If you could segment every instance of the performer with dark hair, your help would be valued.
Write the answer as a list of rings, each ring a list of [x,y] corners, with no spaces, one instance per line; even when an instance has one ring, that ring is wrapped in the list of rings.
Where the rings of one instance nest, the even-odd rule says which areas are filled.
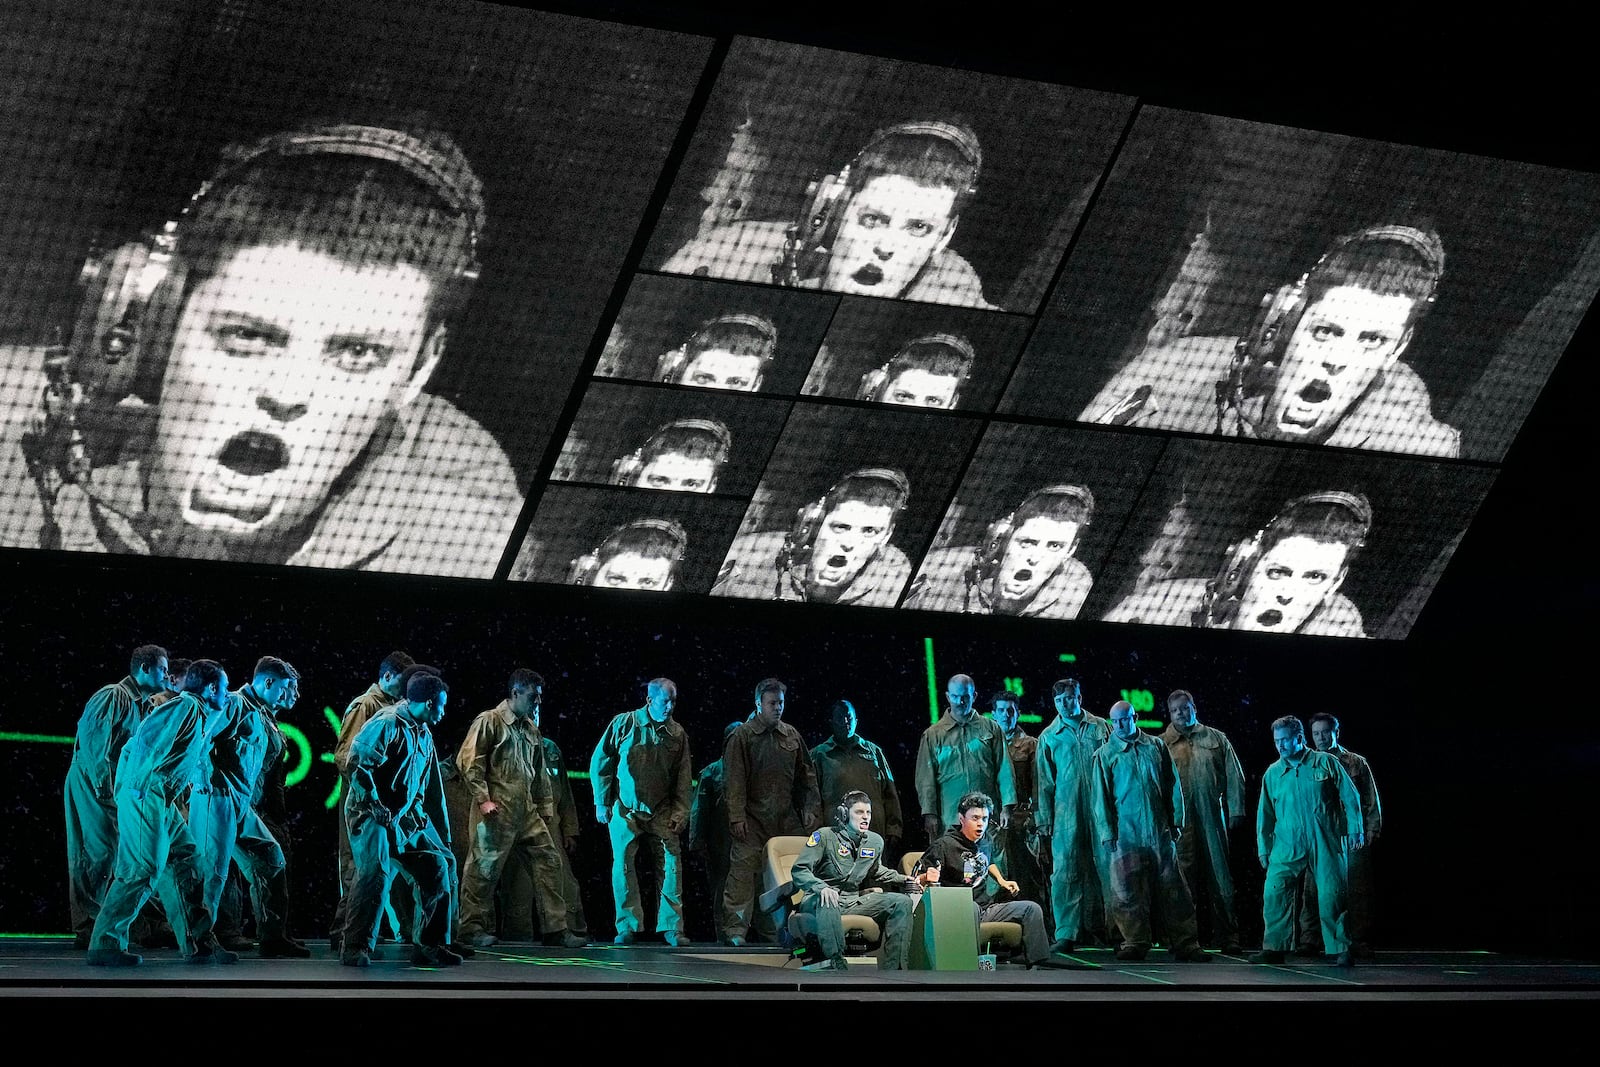
[[[169,661],[166,650],[156,645],[141,645],[131,653],[128,677],[101,688],[90,697],[77,724],[72,756],[63,790],[68,861],[68,893],[75,948],[86,949],[107,888],[112,878],[117,851],[117,832],[114,775],[121,752],[151,706],[153,698],[166,690]]]
[[[340,803],[337,814],[339,841],[338,859],[340,891],[329,934],[330,948],[335,953],[340,951],[347,914],[347,903],[355,875],[355,868],[342,801],[349,794],[349,751],[356,737],[371,718],[384,709],[397,703],[403,697],[405,680],[402,674],[416,662],[405,652],[397,650],[385,656],[378,666],[377,679],[367,690],[348,704],[343,715],[334,754],[334,762],[340,776]]]
[[[923,885],[966,886],[973,888],[974,910],[974,936],[978,936],[983,922],[1015,922],[1022,926],[1025,958],[1030,968],[1045,966],[1073,966],[1052,958],[1042,910],[1036,902],[1016,898],[1018,884],[1006,878],[1000,867],[994,862],[992,841],[986,836],[995,801],[979,791],[961,797],[956,806],[958,818],[943,835],[934,839],[917,864],[917,878]],[[988,888],[991,881],[1013,899],[996,901]]]
[[[544,678],[528,668],[518,668],[509,675],[509,697],[474,719],[454,761],[472,797],[468,820],[469,850],[462,882],[458,938],[477,948],[495,944],[493,911],[495,891],[511,863],[531,876],[544,943],[567,948],[579,947],[587,942],[567,929],[561,858],[549,826],[555,815],[554,787],[546,771],[544,742],[535,721],[543,696]]]
[[[88,963],[100,966],[138,966],[143,958],[127,951],[129,928],[151,893],[158,891],[189,963],[236,963],[239,956],[219,945],[212,933],[212,917],[205,904],[202,859],[190,825],[191,811],[202,810],[210,779],[210,739],[228,705],[227,674],[214,660],[198,659],[191,662],[183,681],[183,694],[149,711],[121,752],[115,777],[118,839],[115,872],[91,934]]]
[[[722,902],[724,943],[737,947],[744,944],[754,917],[757,873],[764,859],[766,842],[772,837],[806,833],[818,820],[820,804],[814,767],[799,732],[783,721],[787,685],[775,678],[766,678],[755,687],[755,713],[728,736],[723,757],[730,840],[729,871]]]
[[[638,448],[612,465],[614,484],[639,488],[683,492],[710,493],[715,491],[719,472],[731,455],[732,437],[726,426],[718,421],[706,419],[680,419],[660,427]]]
[[[1316,751],[1335,756],[1347,772],[1361,800],[1365,844],[1347,854],[1348,908],[1347,922],[1352,954],[1358,958],[1371,958],[1375,888],[1373,876],[1373,848],[1382,830],[1382,809],[1374,778],[1366,758],[1344,747],[1340,741],[1341,724],[1337,717],[1326,712],[1312,716],[1310,727],[1312,744]],[[1317,917],[1319,913],[1314,872],[1308,871],[1302,882],[1302,894],[1297,927],[1299,945],[1309,947],[1318,941]]]
[[[668,259],[661,269],[670,273],[690,274],[983,308],[994,308],[983,296],[981,281],[969,263],[949,248],[964,206],[977,191],[983,156],[975,133],[965,126],[945,121],[915,120],[879,129],[840,171],[814,183],[801,221],[743,221],[716,227],[691,241]]]
[[[848,970],[842,916],[848,913],[870,917],[882,926],[883,943],[879,969],[902,970],[906,965],[914,897],[922,892],[919,880],[898,874],[883,865],[884,838],[870,830],[873,809],[870,798],[862,791],[845,792],[835,809],[830,826],[813,831],[790,873],[795,888],[806,893],[800,904],[801,912],[814,916],[816,939],[830,969]]]
[[[901,471],[889,468],[861,468],[844,475],[818,499],[800,508],[790,530],[755,531],[734,539],[711,595],[886,607],[896,604],[912,570],[906,555],[892,542],[895,526],[910,497],[910,483]]]
[[[1127,597],[1106,614],[1104,621],[1351,637],[1367,637],[1360,610],[1339,592],[1357,552],[1365,544],[1373,519],[1370,504],[1362,494],[1328,490],[1291,499],[1261,530],[1231,546],[1215,578],[1177,578],[1157,581]]]
[[[1397,225],[1379,225],[1339,238],[1307,273],[1264,299],[1262,318],[1246,337],[1188,337],[1138,356],[1102,389],[1079,417],[1083,421],[1445,457],[1460,455],[1460,432],[1433,417],[1428,389],[1422,379],[1401,359],[1435,297],[1444,272],[1444,250],[1432,231]]]
[[[723,928],[724,914],[722,903],[728,876],[730,847],[724,763],[722,757],[728,739],[741,723],[735,720],[724,727],[723,748],[718,750],[718,758],[700,770],[697,776],[691,808],[687,847],[690,852],[700,856],[705,866],[714,927],[719,942],[726,936]]]
[[[511,466],[493,437],[451,403],[423,392],[445,353],[447,336],[478,276],[477,247],[486,217],[480,182],[456,143],[436,129],[339,123],[312,124],[229,149],[218,169],[161,232],[89,264],[92,280],[70,347],[48,353],[29,396],[44,396],[44,407],[24,442],[28,469],[39,490],[38,508],[0,528],[0,544],[485,577],[493,572],[522,503]]]
[[[886,756],[878,745],[861,737],[857,731],[859,715],[851,701],[839,700],[830,709],[831,738],[811,749],[810,756],[817,775],[819,794],[826,797],[858,792],[864,794],[882,828],[882,835],[892,848],[903,832],[900,798]]]
[[[1055,939],[1051,951],[1068,953],[1103,931],[1109,936],[1108,893],[1105,883],[1105,860],[1093,829],[1093,756],[1110,737],[1109,723],[1082,708],[1080,683],[1074,678],[1062,678],[1053,683],[1054,703],[1058,716],[1040,735],[1037,757],[1039,803],[1037,815],[1040,836],[1051,839],[1051,894]]]
[[[1094,497],[1087,487],[1065,484],[1044,486],[1029,493],[1013,511],[989,524],[980,544],[937,549],[927,555],[901,607],[913,609],[1058,619],[1076,618],[1092,586],[1092,575],[1074,555],[1094,514]]]
[[[410,884],[415,897],[411,960],[422,966],[454,966],[464,959],[448,945],[455,877],[454,858],[429,813],[444,810],[443,783],[430,727],[443,719],[449,689],[438,675],[419,670],[407,680],[404,701],[381,711],[369,721],[352,744],[349,759],[351,788],[344,805],[357,872],[351,891],[341,949],[341,964],[367,967],[376,941],[379,914],[391,880],[397,872]]]

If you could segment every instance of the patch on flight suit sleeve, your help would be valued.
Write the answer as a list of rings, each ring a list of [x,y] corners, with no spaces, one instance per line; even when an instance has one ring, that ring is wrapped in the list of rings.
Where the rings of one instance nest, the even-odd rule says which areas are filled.
[[[875,858],[877,853],[875,848],[867,847],[863,847],[860,852],[860,857],[866,859]]]
[[[820,843],[820,830],[815,830],[809,837],[807,841],[808,845],[815,846]]]
[[[836,851],[839,856],[848,858],[851,854],[849,847],[841,844]]]

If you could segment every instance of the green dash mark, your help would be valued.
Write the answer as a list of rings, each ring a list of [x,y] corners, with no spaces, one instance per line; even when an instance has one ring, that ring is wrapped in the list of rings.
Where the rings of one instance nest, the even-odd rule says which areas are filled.
[[[930,722],[937,723],[940,717],[939,695],[938,691],[933,642],[931,637],[924,638],[927,673],[927,678],[930,706]]]
[[[6,741],[24,743],[49,743],[70,745],[74,743],[74,737],[53,735],[13,732],[0,732],[0,741]]]
[[[1041,723],[1043,719],[1042,715],[1032,714],[1018,714],[1018,721],[1022,723]]]

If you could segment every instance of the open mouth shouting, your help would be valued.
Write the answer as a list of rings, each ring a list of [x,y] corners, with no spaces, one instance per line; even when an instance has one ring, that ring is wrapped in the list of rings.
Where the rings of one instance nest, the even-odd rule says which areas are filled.
[[[214,462],[194,479],[185,502],[185,518],[198,525],[233,527],[258,525],[269,520],[281,506],[282,479],[275,476],[288,466],[290,457],[287,445],[277,436],[257,431],[246,431],[230,438],[218,453]]]
[[[874,287],[882,283],[884,279],[884,272],[876,264],[868,263],[860,267],[850,276],[853,282],[860,286],[869,288]]]

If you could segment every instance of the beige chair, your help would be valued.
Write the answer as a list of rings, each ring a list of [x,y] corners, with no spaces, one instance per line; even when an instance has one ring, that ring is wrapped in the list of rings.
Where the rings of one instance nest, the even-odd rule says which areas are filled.
[[[758,907],[772,914],[776,925],[803,945],[807,936],[815,934],[814,917],[800,912],[797,908],[804,894],[793,885],[791,874],[793,865],[805,848],[808,838],[803,836],[779,836],[767,840],[763,890],[758,900]],[[870,955],[882,954],[882,932],[876,921],[864,915],[844,914],[841,921],[848,943],[855,940],[850,935],[855,930],[865,939]]]
[[[986,945],[998,953],[1002,950],[1008,952],[1021,949],[1023,945],[1023,929],[1020,923],[1007,921],[1005,922],[981,922],[978,933],[978,943],[981,950]],[[901,874],[912,875],[923,854],[922,850],[904,853],[900,862]]]

